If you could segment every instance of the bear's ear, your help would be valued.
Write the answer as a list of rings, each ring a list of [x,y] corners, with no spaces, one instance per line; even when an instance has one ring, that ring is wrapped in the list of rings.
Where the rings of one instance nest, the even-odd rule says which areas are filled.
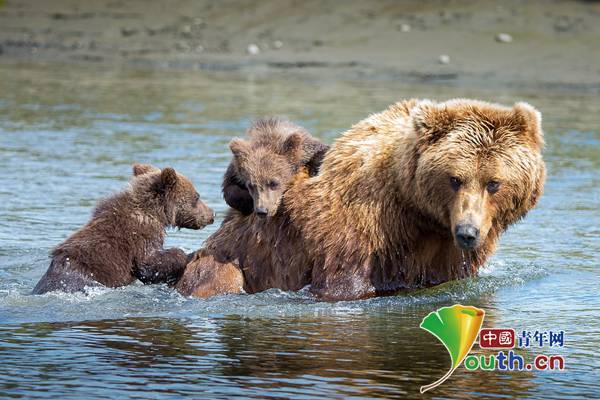
[[[514,114],[517,123],[524,133],[531,141],[538,150],[541,150],[544,145],[543,131],[541,125],[542,120],[541,113],[536,108],[525,102],[519,102],[514,104]]]
[[[306,140],[304,140],[301,146],[302,148],[302,152],[300,162],[304,165],[317,163],[319,166],[325,154],[330,147],[316,139],[309,136]]]
[[[303,135],[300,133],[292,133],[284,141],[281,146],[281,154],[288,156],[298,156],[302,149],[301,145],[303,140]]]
[[[176,184],[178,179],[176,171],[171,167],[165,167],[161,172],[160,181],[161,179],[161,185],[163,189],[170,189],[174,188]]]
[[[306,145],[302,147],[304,147],[302,160],[301,161],[304,166],[308,168],[308,171],[311,176],[317,175],[326,153],[329,150],[329,146],[326,145],[317,141],[311,144],[307,149]]]
[[[132,168],[134,177],[135,176],[137,176],[145,174],[152,172],[157,172],[160,170],[159,169],[149,164],[143,164],[135,163]]]
[[[247,142],[242,139],[237,138],[232,140],[231,140],[229,144],[229,147],[235,158],[242,159],[246,158],[249,153],[249,147]]]
[[[437,104],[429,100],[423,100],[416,105],[410,112],[413,120],[414,127],[419,137],[419,139],[432,144],[441,138],[454,128],[456,121],[456,113],[451,109],[445,105]]]

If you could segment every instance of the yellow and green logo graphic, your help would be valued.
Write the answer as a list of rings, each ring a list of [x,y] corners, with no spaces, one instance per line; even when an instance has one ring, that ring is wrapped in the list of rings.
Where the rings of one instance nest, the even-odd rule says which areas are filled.
[[[485,311],[481,309],[471,306],[465,306],[458,304],[448,307],[443,307],[427,315],[420,324],[421,328],[427,331],[439,339],[446,348],[450,355],[451,359],[451,366],[449,371],[445,375],[435,382],[431,384],[422,386],[419,391],[423,393],[438,386],[448,379],[456,369],[463,361],[470,351],[477,338],[485,316]]]

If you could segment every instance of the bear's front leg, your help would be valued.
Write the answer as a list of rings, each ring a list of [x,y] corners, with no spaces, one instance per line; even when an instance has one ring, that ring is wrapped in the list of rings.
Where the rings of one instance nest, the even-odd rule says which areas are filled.
[[[181,277],[188,262],[188,257],[183,250],[176,248],[158,251],[133,268],[133,275],[144,284],[151,284],[166,283],[171,286],[175,284]]]
[[[336,264],[333,258],[328,266],[326,263],[322,268],[314,268],[312,274],[312,280],[310,288],[310,292],[319,298],[326,301],[347,301],[364,299],[373,297],[378,293],[371,279],[372,272],[368,261],[356,264],[346,263]]]
[[[254,206],[252,198],[247,190],[237,185],[230,185],[223,188],[223,195],[226,202],[229,206],[241,212],[245,215],[250,215],[254,210]]]
[[[254,210],[254,202],[249,192],[242,182],[238,182],[237,173],[233,163],[231,163],[226,171],[222,185],[223,196],[226,203],[231,207],[241,212],[245,215],[250,215]]]

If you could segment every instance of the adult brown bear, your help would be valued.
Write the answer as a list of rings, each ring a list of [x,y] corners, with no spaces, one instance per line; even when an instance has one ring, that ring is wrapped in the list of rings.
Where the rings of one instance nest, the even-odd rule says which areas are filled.
[[[289,291],[310,283],[312,293],[329,300],[348,300],[393,293],[404,288],[422,287],[471,276],[493,252],[500,234],[511,224],[522,218],[534,206],[541,195],[545,176],[545,168],[542,158],[543,137],[540,113],[527,103],[517,103],[512,108],[463,98],[440,103],[424,100],[409,100],[398,103],[358,123],[336,140],[326,155],[318,175],[313,177],[300,172],[285,194],[281,211],[276,217],[265,221],[233,211],[187,267],[177,289],[189,295],[197,285],[211,286],[220,283],[219,265],[238,266],[247,293],[274,287]]]

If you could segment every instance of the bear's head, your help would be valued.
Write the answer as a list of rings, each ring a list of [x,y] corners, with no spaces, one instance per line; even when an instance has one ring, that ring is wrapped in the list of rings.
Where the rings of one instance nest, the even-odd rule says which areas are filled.
[[[540,113],[528,103],[516,103],[512,108],[478,101],[456,99],[441,103],[421,101],[410,111],[417,137],[416,155],[417,160],[414,174],[415,192],[420,206],[453,236],[455,245],[464,250],[475,250],[489,238],[493,240],[512,223],[523,217],[537,202],[542,192],[545,176],[545,168],[541,153],[544,144]]]
[[[132,187],[140,209],[156,214],[168,226],[198,230],[214,222],[214,212],[207,205],[202,202],[198,193],[189,179],[178,173],[172,167],[167,167],[161,170],[148,164],[134,164],[133,169],[133,176]]]
[[[245,185],[253,200],[255,213],[260,217],[273,216],[278,212],[283,194],[288,187],[294,174],[298,171],[299,166],[304,162],[302,144],[305,137],[300,133],[292,133],[283,140],[266,143],[259,143],[255,145],[243,139],[233,139],[230,143],[230,148],[234,156],[234,164],[239,178]]]

